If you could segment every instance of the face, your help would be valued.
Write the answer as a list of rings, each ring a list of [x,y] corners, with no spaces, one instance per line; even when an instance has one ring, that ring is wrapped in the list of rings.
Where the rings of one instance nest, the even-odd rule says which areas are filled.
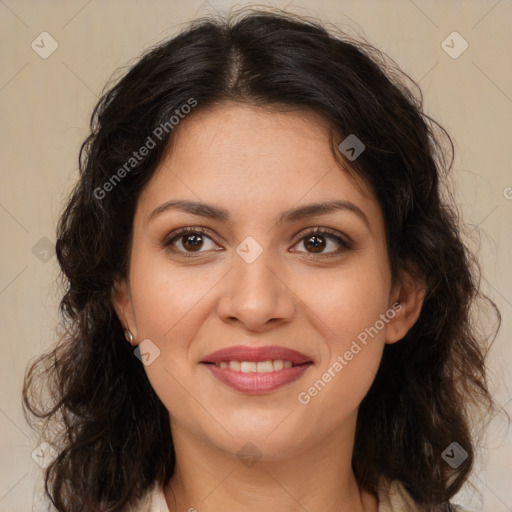
[[[335,159],[330,148],[328,127],[317,115],[305,112],[273,112],[250,106],[225,105],[189,115],[176,129],[171,150],[139,197],[135,214],[128,277],[117,285],[113,301],[122,324],[130,329],[151,363],[144,367],[154,389],[170,413],[173,436],[190,435],[199,442],[234,454],[249,441],[268,457],[291,455],[353,429],[358,406],[374,379],[385,344],[399,340],[418,316],[418,302],[405,287],[392,284],[381,208],[368,187],[351,179]]]

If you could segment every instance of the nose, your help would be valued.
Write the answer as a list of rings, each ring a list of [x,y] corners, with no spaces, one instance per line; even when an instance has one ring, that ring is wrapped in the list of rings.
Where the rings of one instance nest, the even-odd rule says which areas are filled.
[[[258,332],[264,332],[290,322],[294,315],[296,307],[293,293],[283,277],[271,267],[270,262],[264,251],[255,261],[248,263],[240,257],[235,256],[235,267],[228,275],[218,305],[218,314],[222,321],[233,324],[240,323],[247,331]]]

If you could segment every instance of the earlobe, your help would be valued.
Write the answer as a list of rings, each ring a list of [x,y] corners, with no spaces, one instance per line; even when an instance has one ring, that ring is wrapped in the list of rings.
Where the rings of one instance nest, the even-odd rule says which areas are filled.
[[[387,326],[385,342],[389,344],[395,343],[403,338],[419,318],[425,297],[425,287],[424,283],[412,277],[409,273],[403,272],[399,287],[392,302],[395,313],[394,317],[390,320]]]
[[[115,281],[111,294],[111,300],[115,311],[124,329],[129,330],[136,339],[136,324],[133,310],[129,285],[126,279]]]

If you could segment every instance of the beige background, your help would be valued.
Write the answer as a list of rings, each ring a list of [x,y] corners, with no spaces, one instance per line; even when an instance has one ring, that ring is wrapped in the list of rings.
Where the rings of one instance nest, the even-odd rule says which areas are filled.
[[[52,254],[56,221],[70,187],[77,177],[77,156],[80,143],[87,134],[89,116],[103,86],[117,68],[131,64],[144,48],[174,34],[186,22],[200,15],[230,7],[231,2],[171,1],[30,1],[0,0],[1,65],[0,70],[1,167],[0,210],[0,307],[3,356],[0,360],[0,512],[44,510],[37,502],[33,509],[33,490],[40,477],[40,468],[30,457],[38,442],[23,420],[20,396],[23,374],[28,361],[55,340],[59,294],[54,281],[57,274],[56,261]],[[428,0],[343,0],[305,0],[269,4],[329,20],[353,34],[360,34],[394,58],[422,86],[427,112],[442,123],[455,139],[457,157],[453,172],[457,198],[468,223],[481,229],[479,249],[488,282],[484,286],[502,310],[503,326],[489,356],[497,401],[512,415],[511,337],[512,275],[510,271],[512,204],[512,177],[510,159],[512,114],[512,30],[512,2],[508,0]],[[512,438],[503,420],[494,421],[482,458],[471,479],[479,493],[467,486],[456,500],[474,510],[494,512],[512,511]],[[455,60],[446,53],[440,43],[455,30],[470,44],[467,50]],[[44,60],[31,47],[31,43],[45,30],[58,42],[58,49]]]

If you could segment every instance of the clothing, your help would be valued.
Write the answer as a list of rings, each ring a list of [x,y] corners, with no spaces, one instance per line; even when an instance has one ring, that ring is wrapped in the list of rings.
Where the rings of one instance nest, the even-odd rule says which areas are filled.
[[[378,512],[420,512],[420,508],[418,507],[399,481],[395,480],[390,483],[382,480],[378,490],[379,505]]]
[[[379,505],[378,512],[421,512],[421,509],[416,504],[399,481],[395,480],[390,483],[383,480],[378,490]],[[146,496],[144,500],[135,507],[126,512],[170,512],[167,506],[166,500],[162,489],[154,487]],[[457,508],[458,511],[463,512],[463,509]],[[191,511],[195,510],[192,506]]]

